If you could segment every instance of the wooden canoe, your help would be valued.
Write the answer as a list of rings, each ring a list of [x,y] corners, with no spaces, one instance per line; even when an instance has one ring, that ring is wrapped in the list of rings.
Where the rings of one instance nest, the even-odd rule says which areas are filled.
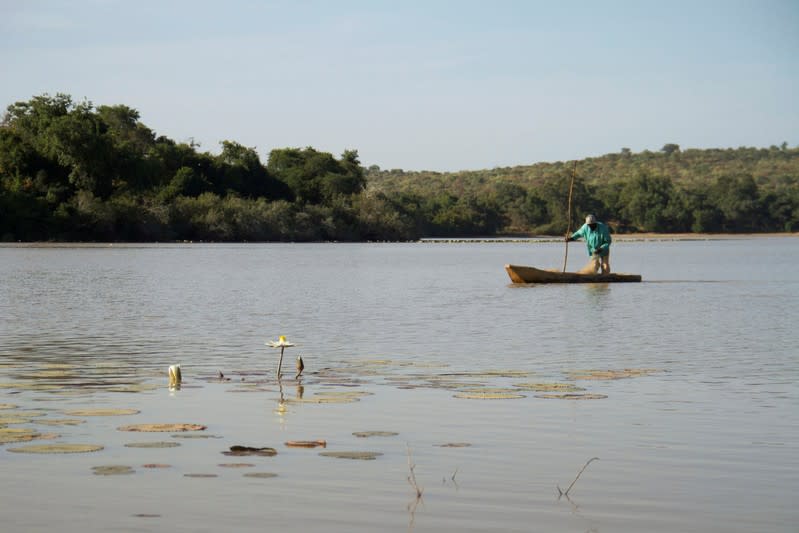
[[[564,272],[548,270],[543,270],[532,267],[506,264],[505,269],[513,283],[596,283],[619,282],[641,282],[642,278],[641,275],[620,273],[598,274],[583,274],[572,272]]]

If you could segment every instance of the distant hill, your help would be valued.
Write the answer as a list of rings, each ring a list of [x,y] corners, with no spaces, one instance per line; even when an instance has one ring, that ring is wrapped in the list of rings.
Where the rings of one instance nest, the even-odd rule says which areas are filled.
[[[382,170],[374,166],[367,168],[367,193],[385,196],[412,213],[423,212],[428,223],[421,226],[421,233],[448,236],[466,234],[508,235],[559,234],[567,227],[567,200],[572,174],[576,176],[573,196],[572,227],[587,213],[594,213],[610,223],[616,232],[701,232],[796,231],[799,227],[799,149],[783,144],[767,148],[691,149],[683,150],[676,144],[666,144],[659,152],[645,151],[636,154],[625,148],[618,153],[569,162],[539,163],[532,165],[446,173]]]
[[[641,173],[667,178],[678,186],[694,186],[712,183],[721,176],[750,175],[758,186],[770,190],[796,186],[799,181],[799,147],[789,149],[786,142],[779,147],[774,145],[768,148],[741,147],[737,148],[690,149],[682,150],[675,144],[666,144],[659,152],[645,151],[636,154],[625,148],[619,152],[577,161],[577,174],[589,185],[603,184],[626,181]],[[574,161],[549,163],[545,162],[529,165],[457,172],[405,171],[399,169],[383,170],[375,166],[367,168],[367,178],[371,187],[384,192],[415,192],[426,194],[444,191],[458,191],[477,190],[492,182],[514,183],[527,188],[540,187],[548,177],[571,174]]]

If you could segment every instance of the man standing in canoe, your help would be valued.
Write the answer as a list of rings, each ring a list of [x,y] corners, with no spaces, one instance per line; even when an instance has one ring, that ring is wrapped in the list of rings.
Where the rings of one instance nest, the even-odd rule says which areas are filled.
[[[604,274],[610,273],[609,255],[609,251],[612,240],[608,226],[601,222],[597,221],[595,215],[589,214],[586,218],[584,225],[572,234],[566,236],[566,242],[577,240],[581,238],[585,240],[589,256],[591,256],[591,262],[579,272],[583,273],[596,273],[600,271]]]

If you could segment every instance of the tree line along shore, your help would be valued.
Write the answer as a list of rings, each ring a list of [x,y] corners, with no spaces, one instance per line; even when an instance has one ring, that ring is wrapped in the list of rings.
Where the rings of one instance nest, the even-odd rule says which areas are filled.
[[[414,172],[361,165],[357,150],[347,150],[338,157],[311,147],[273,148],[264,164],[255,148],[224,140],[217,155],[203,150],[193,142],[178,142],[158,134],[141,122],[138,111],[125,105],[95,105],[88,101],[75,102],[68,94],[43,95],[9,105],[0,123],[0,240],[7,242],[326,241],[410,241],[424,238],[523,237],[564,234],[569,225],[567,204],[573,176],[571,228],[579,227],[586,212],[594,213],[618,234],[690,234],[790,233],[799,231],[799,147],[789,147],[786,142],[766,148],[684,149],[670,142],[657,151],[633,152],[625,147],[616,153],[580,160],[458,172]]]

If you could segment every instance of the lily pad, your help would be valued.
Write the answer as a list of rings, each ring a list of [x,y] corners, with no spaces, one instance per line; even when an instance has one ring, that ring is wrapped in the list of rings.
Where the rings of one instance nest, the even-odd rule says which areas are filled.
[[[132,474],[136,472],[132,467],[123,465],[104,465],[102,466],[98,466],[92,467],[93,473],[96,475],[121,475]]]
[[[472,371],[456,372],[440,374],[442,376],[451,377],[455,376],[460,377],[507,377],[511,378],[518,377],[526,377],[532,374],[531,372],[519,370],[486,370],[484,371]]]
[[[4,434],[0,434],[0,445],[13,443],[28,442],[36,440],[53,440],[61,436],[57,434],[47,433],[48,434],[33,432],[26,432],[28,433]]]
[[[151,463],[146,464],[142,465],[143,468],[154,469],[158,469],[171,468],[171,465],[167,464]]]
[[[227,456],[272,456],[277,455],[277,451],[273,448],[269,447],[254,447],[235,445],[230,447],[229,451],[223,451],[222,453]]]
[[[70,363],[46,363],[42,365],[43,368],[54,369],[72,369],[77,368],[77,365]]]
[[[0,435],[11,434],[36,433],[34,432],[36,431],[29,428],[16,428],[0,427]]]
[[[497,387],[468,387],[459,390],[459,392],[465,393],[488,394],[519,394],[519,388]]]
[[[257,466],[255,464],[251,463],[222,463],[217,465],[220,467],[227,468],[245,468]]]
[[[170,436],[173,438],[190,439],[219,439],[223,438],[222,436],[207,434],[174,434]]]
[[[67,370],[52,369],[48,370],[42,370],[30,373],[25,375],[25,377],[37,379],[57,378],[61,378],[70,377],[74,376],[74,372]]]
[[[314,393],[314,397],[334,398],[338,398],[342,397],[346,398],[351,397],[360,397],[367,396],[375,394],[367,391],[356,391],[348,390],[346,391],[322,391]]]
[[[526,396],[522,394],[505,392],[491,393],[493,392],[473,392],[471,393],[459,393],[452,395],[456,398],[469,399],[484,399],[488,400],[503,399],[516,399],[525,398]]]
[[[320,452],[319,455],[329,457],[356,460],[375,460],[379,456],[384,455],[380,452],[360,451],[330,451],[328,452]]]
[[[575,393],[568,393],[556,394],[542,394],[534,396],[537,398],[555,399],[578,400],[582,400],[603,399],[607,398],[607,395],[601,394],[583,393],[585,394]]]
[[[200,431],[205,430],[207,426],[196,424],[174,423],[176,424],[163,423],[165,424],[138,424],[122,426],[117,429],[121,431],[146,432],[163,432],[186,431]]]
[[[181,444],[176,442],[170,442],[162,441],[160,442],[138,442],[128,443],[124,445],[125,447],[136,448],[169,448],[181,446]]]
[[[378,437],[383,437],[396,436],[400,434],[396,432],[386,431],[364,431],[362,432],[353,432],[352,434],[357,437],[361,438]]]
[[[44,419],[40,420],[36,420],[35,422],[37,425],[60,426],[72,426],[81,424],[85,422],[84,420],[80,419]]]
[[[567,372],[567,374],[571,379],[578,380],[613,380],[650,375],[659,371],[657,369],[645,368],[627,368],[619,370],[578,370]]]
[[[470,447],[471,445],[470,443],[464,442],[454,442],[450,443],[446,443],[437,445],[434,446],[442,447],[455,448]]]
[[[219,476],[217,474],[199,473],[187,473],[189,474],[184,474],[184,477],[195,478],[215,478]]]
[[[134,409],[121,409],[106,408],[102,409],[88,409],[66,410],[64,413],[71,416],[115,416],[139,414],[141,411]]]
[[[109,392],[126,393],[135,393],[151,391],[156,390],[161,388],[161,385],[151,384],[133,384],[129,385],[117,386],[110,387],[103,389]]]
[[[243,477],[255,478],[259,478],[263,479],[268,478],[273,478],[278,476],[278,474],[269,472],[249,472],[244,474],[243,473]]]
[[[288,447],[297,447],[310,448],[322,446],[320,447],[326,447],[327,441],[323,440],[305,441],[299,440],[301,441],[287,441],[283,444]]]
[[[0,410],[10,409],[14,409],[18,407],[17,405],[13,404],[6,403],[2,403],[1,405],[0,403]]]
[[[0,425],[13,424],[23,424],[28,423],[32,421],[32,419],[28,417],[6,416],[0,416]]]
[[[51,454],[84,453],[99,451],[105,448],[104,446],[91,444],[51,444],[49,445],[32,445],[19,448],[12,448],[8,449],[9,452],[22,453]]]
[[[563,392],[577,392],[585,390],[584,388],[576,386],[577,385],[566,383],[519,383],[514,385],[517,389],[522,390],[540,392],[558,391]]]
[[[317,397],[298,399],[284,399],[285,403],[300,404],[315,404],[352,403],[360,401],[358,397],[350,396],[342,396],[340,397]]]
[[[0,383],[0,388],[14,389],[19,390],[42,391],[49,391],[59,389],[61,389],[61,386],[52,384],[35,383],[23,382],[7,382],[5,383]]]

